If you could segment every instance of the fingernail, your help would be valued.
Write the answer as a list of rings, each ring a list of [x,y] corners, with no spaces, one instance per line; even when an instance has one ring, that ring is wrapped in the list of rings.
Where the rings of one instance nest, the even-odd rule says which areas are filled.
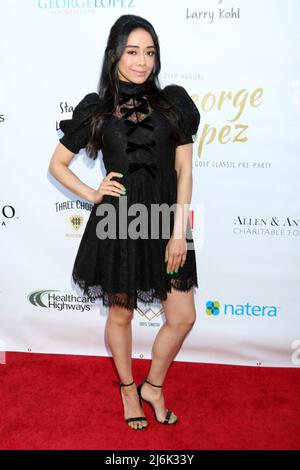
[[[121,173],[119,173],[120,176],[125,176]]]
[[[175,273],[176,273],[178,272],[178,268],[176,271],[175,269]]]

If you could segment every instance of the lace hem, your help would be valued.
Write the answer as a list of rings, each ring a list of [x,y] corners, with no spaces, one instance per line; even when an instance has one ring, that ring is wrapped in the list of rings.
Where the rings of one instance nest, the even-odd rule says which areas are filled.
[[[113,293],[107,292],[100,284],[92,286],[88,285],[86,281],[82,280],[74,270],[72,275],[74,283],[78,285],[83,292],[84,295],[93,300],[99,299],[102,300],[103,305],[107,307],[115,306],[119,306],[127,309],[132,310],[137,308],[137,300],[145,304],[150,304],[159,303],[163,300],[167,300],[167,293],[171,291],[171,287],[179,291],[187,292],[194,287],[198,287],[197,279],[189,278],[185,280],[174,278],[170,280],[170,288],[165,292],[158,292],[156,289],[152,288],[148,291],[137,289],[135,294],[123,293]]]

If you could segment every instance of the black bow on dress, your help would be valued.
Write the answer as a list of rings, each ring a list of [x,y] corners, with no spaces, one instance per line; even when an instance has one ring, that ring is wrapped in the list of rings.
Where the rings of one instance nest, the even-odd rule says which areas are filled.
[[[153,131],[154,127],[151,123],[151,118],[152,117],[148,116],[147,117],[140,121],[134,122],[130,120],[126,120],[125,122],[126,124],[129,128],[126,134],[128,136],[132,134],[138,127],[143,127],[150,130],[151,131]]]
[[[145,97],[145,92],[142,90],[138,92],[129,93],[123,92],[125,91],[120,91],[119,96],[119,100],[120,104],[122,104],[133,98],[140,101],[144,103],[147,103],[147,99]]]
[[[157,166],[154,162],[146,163],[133,162],[129,164],[129,168],[128,169],[129,173],[133,173],[133,172],[142,168],[144,168],[154,179],[156,176]]]
[[[143,149],[150,152],[150,147],[157,145],[155,144],[157,143],[153,140],[150,142],[149,142],[142,144],[138,144],[134,142],[130,141],[128,141],[126,151],[126,153],[129,153],[135,151],[139,149]]]
[[[122,117],[128,127],[127,136],[131,135],[137,127],[143,127],[153,132],[154,127],[151,123],[151,120],[148,103],[143,91],[130,94],[123,92],[120,93],[120,110],[122,113]],[[133,161],[129,163],[128,172],[132,173],[142,168],[146,170],[150,174],[152,178],[156,178],[157,164],[150,160],[149,162],[143,162]],[[156,141],[150,140],[152,141],[141,144],[132,141],[128,141],[126,151],[127,154],[135,151],[141,149],[151,152],[151,147],[156,145]],[[143,119],[135,121],[128,119],[135,112],[139,112],[149,116]],[[134,107],[121,106],[128,102],[132,98],[135,100]]]

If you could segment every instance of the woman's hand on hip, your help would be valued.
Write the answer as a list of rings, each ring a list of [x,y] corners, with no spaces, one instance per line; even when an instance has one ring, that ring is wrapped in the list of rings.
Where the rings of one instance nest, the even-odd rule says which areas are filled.
[[[117,197],[118,197],[122,194],[123,196],[126,192],[126,189],[122,184],[117,181],[112,180],[113,177],[120,177],[124,176],[120,173],[114,172],[112,171],[107,174],[103,179],[99,187],[95,192],[94,197],[94,203],[98,204],[102,202],[104,194],[105,195],[111,195]]]

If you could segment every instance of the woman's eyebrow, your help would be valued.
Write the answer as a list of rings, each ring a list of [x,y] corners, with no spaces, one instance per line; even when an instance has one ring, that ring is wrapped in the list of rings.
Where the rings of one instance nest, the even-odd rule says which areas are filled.
[[[136,45],[128,45],[125,47],[129,47],[138,48],[140,47]],[[148,48],[152,48],[156,47],[153,45],[149,45],[151,46],[146,46],[146,50]]]

